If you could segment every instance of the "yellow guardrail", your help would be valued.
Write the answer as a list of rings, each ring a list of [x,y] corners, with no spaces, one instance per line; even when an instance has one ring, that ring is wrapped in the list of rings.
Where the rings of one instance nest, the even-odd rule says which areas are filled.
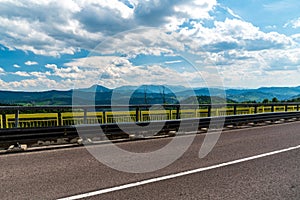
[[[171,118],[171,110],[152,110],[150,111],[141,111],[140,114],[141,115],[140,120],[143,121],[153,121],[166,120],[170,120]]]
[[[179,117],[183,119],[190,118],[197,118],[198,116],[198,114],[197,109],[187,109],[185,110],[179,110]],[[177,111],[178,110],[171,110],[171,113],[172,119],[176,119]]]
[[[22,128],[37,127],[49,127],[58,126],[58,113],[36,113],[34,114],[19,114],[18,119],[18,127]],[[6,128],[12,128],[16,127],[15,114],[7,114],[6,117]]]
[[[247,107],[245,108],[237,108],[236,113],[238,115],[250,114],[254,114],[255,113],[255,109],[252,107]]]
[[[140,119],[136,119],[136,111],[115,111],[113,112],[105,112],[105,115],[106,123],[110,123],[127,122],[134,122]],[[140,118],[140,116],[137,117]]]
[[[212,116],[218,116],[239,115],[259,113],[274,112],[297,111],[297,105],[286,105],[270,106],[266,105],[257,107],[256,108],[249,106],[241,107],[243,106],[231,107],[211,108],[210,114],[208,108],[194,109],[181,109],[177,115],[177,110],[142,110],[137,113],[134,111],[122,111],[90,112],[66,112],[58,114],[59,113],[45,113],[23,114],[19,114],[17,122],[19,128],[40,127],[64,126],[82,124],[88,124],[126,122],[146,121],[169,120],[173,120],[178,117],[182,119],[187,118],[198,118]],[[0,127],[12,128],[16,127],[16,118],[15,114],[5,114],[0,116]]]
[[[297,111],[297,106],[287,106],[287,110],[288,112]]]
[[[87,112],[86,115],[86,119],[84,116],[84,112],[68,112],[64,113],[61,113],[61,119],[62,125],[73,125],[88,124],[92,124],[103,123],[104,121],[104,117],[103,112]]]

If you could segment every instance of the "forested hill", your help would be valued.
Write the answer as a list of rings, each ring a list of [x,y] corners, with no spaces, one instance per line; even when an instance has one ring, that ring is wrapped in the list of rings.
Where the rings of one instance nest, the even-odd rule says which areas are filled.
[[[296,87],[266,87],[255,89],[229,89],[223,90],[219,88],[197,88],[191,89],[180,86],[143,85],[139,87],[131,86],[123,86],[118,88],[112,89],[97,85],[95,85],[89,88],[78,89],[74,90],[60,91],[55,90],[39,92],[9,91],[0,91],[0,105],[10,105],[14,104],[25,105],[70,105],[74,102],[78,104],[89,104],[94,103],[98,105],[111,104],[111,98],[113,94],[115,104],[116,103],[123,104],[126,102],[132,104],[172,104],[182,102],[188,103],[191,99],[192,96],[197,97],[200,103],[210,103],[210,96],[214,97],[214,101],[224,101],[225,98],[229,103],[234,102],[261,102],[267,99],[271,101],[274,98],[280,101],[284,100],[295,101],[300,98],[300,86]]]

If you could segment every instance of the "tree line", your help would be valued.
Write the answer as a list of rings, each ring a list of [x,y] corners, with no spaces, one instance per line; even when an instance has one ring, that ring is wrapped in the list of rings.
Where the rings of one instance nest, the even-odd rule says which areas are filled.
[[[272,100],[265,98],[267,99],[262,100],[261,102],[253,101],[245,101],[241,103],[265,103],[263,104],[270,103],[279,103],[294,102],[300,102],[300,97],[298,98],[287,100],[279,100],[275,97],[271,99]]]

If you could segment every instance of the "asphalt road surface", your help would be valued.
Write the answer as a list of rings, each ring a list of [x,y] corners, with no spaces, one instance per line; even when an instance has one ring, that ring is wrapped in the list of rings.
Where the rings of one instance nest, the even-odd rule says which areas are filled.
[[[106,199],[146,199],[238,199],[300,199],[300,122],[293,122],[284,124],[233,130],[223,132],[214,149],[204,158],[200,159],[198,154],[205,135],[201,134],[196,136],[192,144],[184,154],[172,164],[162,169],[148,173],[128,173],[112,169],[103,164],[96,159],[83,147],[4,155],[0,155],[0,199],[68,199]],[[129,151],[143,153],[159,149],[170,143],[172,138],[158,139],[119,143],[118,147]],[[88,148],[105,149],[109,144],[93,146]],[[191,136],[181,136],[183,140]]]

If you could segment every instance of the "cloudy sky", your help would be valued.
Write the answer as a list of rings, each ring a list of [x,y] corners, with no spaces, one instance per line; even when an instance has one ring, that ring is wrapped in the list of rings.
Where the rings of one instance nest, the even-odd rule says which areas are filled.
[[[238,88],[255,88],[265,86],[300,86],[300,4],[298,0],[129,0],[30,0],[26,1],[16,0],[0,0],[0,90],[16,90],[37,91],[54,89],[65,90],[76,87],[88,87],[94,84],[100,84],[110,88],[126,85],[158,84],[181,85],[196,87],[211,86],[220,86]]]

